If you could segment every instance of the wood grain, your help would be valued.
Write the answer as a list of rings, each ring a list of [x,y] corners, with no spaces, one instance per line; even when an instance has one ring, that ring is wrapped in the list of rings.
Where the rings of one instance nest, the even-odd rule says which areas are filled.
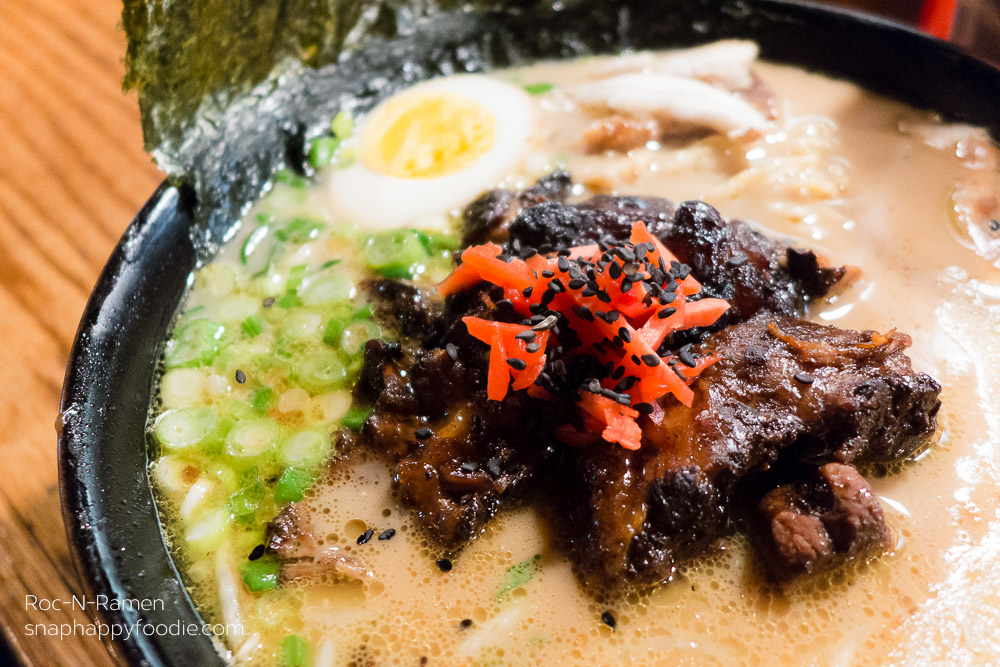
[[[27,665],[118,665],[122,660],[95,638],[77,635],[59,639],[27,635],[27,625],[90,622],[82,611],[65,608],[46,612],[27,608],[25,596],[66,601],[83,592],[71,563],[59,506],[54,426],[67,356],[86,298],[115,242],[162,176],[143,152],[136,100],[120,91],[124,38],[117,28],[121,4],[112,0],[0,0],[0,342],[0,455],[6,466],[0,478],[0,631],[15,655]]]
[[[66,359],[87,296],[119,236],[162,176],[143,152],[136,100],[121,93],[123,38],[117,27],[122,4],[109,0],[64,0],[57,2],[2,0],[0,4],[0,342],[0,455],[7,465],[0,479],[0,629],[13,654],[27,665],[115,665],[122,661],[98,639],[79,633],[63,638],[30,636],[27,625],[91,624],[85,613],[68,605],[73,595],[83,594],[71,561],[60,511],[57,483],[55,424]],[[61,611],[29,609],[28,596],[65,602]]]

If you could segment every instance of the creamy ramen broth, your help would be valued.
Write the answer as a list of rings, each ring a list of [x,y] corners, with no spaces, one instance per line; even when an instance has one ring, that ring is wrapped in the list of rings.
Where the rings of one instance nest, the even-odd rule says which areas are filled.
[[[812,307],[811,319],[847,328],[911,333],[913,365],[943,384],[939,432],[929,450],[888,471],[867,471],[897,542],[891,552],[873,562],[782,587],[767,584],[742,537],[729,537],[656,589],[601,600],[581,588],[568,561],[554,545],[541,518],[531,509],[501,512],[482,535],[457,554],[446,554],[419,530],[393,496],[389,470],[374,456],[356,453],[334,465],[329,482],[313,484],[303,501],[324,544],[359,556],[374,574],[369,580],[281,586],[252,594],[240,581],[239,565],[261,537],[259,532],[236,528],[194,556],[185,547],[184,503],[201,471],[189,469],[179,488],[164,491],[161,507],[196,601],[207,616],[242,623],[242,632],[219,638],[225,656],[236,663],[269,664],[282,660],[281,640],[292,632],[306,643],[309,664],[337,665],[664,664],[988,664],[1000,659],[1000,412],[1000,270],[979,253],[954,205],[972,176],[968,151],[989,146],[981,131],[944,126],[922,113],[851,85],[789,67],[756,63],[754,71],[773,93],[774,119],[760,137],[748,142],[717,135],[682,137],[619,154],[583,155],[578,138],[590,120],[563,89],[593,76],[609,59],[590,59],[498,73],[496,77],[519,85],[553,84],[532,98],[540,127],[520,165],[507,174],[507,186],[523,186],[559,165],[572,172],[581,198],[603,191],[708,201],[728,218],[739,218],[861,271],[849,289]],[[333,165],[301,193],[281,184],[250,214],[219,260],[241,270],[238,255],[258,213],[291,206],[300,214],[337,224],[342,206],[329,195],[344,168]],[[333,430],[350,403],[347,386],[320,407],[308,391],[271,410],[284,428],[318,420]],[[365,272],[352,258],[365,233],[364,226],[347,242],[325,230],[281,262],[344,260],[343,271]],[[214,399],[202,388],[192,400],[212,403],[221,394],[249,401],[244,390],[210,364],[201,374],[220,387]],[[446,208],[410,224],[447,230],[453,219]],[[197,280],[185,309],[212,303]],[[377,535],[392,527],[393,539],[356,543],[369,527]],[[441,266],[416,276],[428,284],[440,278]],[[454,567],[443,573],[435,560],[448,557]],[[617,621],[613,629],[600,618],[607,611]]]

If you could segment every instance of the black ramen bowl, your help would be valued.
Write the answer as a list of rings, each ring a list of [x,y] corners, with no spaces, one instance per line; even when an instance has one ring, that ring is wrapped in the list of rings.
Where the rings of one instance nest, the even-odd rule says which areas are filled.
[[[258,195],[275,167],[284,162],[296,169],[308,129],[331,117],[337,103],[353,98],[362,112],[399,87],[440,73],[483,70],[533,61],[631,49],[673,48],[724,38],[749,38],[761,44],[761,57],[842,78],[951,119],[988,127],[994,137],[1000,137],[1000,71],[907,27],[855,13],[777,0],[571,3],[541,19],[526,10],[442,13],[416,25],[409,34],[366,44],[335,67],[308,71],[275,92],[281,100],[234,141],[216,149],[219,167],[198,190],[164,184],[152,196],[128,228],[103,271],[87,305],[72,352],[63,390],[59,442],[61,491],[65,521],[81,575],[93,595],[148,602],[106,612],[104,621],[138,627],[120,647],[131,663],[147,665],[223,664],[211,637],[189,630],[202,624],[164,539],[147,471],[151,452],[146,436],[147,413],[162,348],[191,271],[205,259],[237,218],[241,206]]]

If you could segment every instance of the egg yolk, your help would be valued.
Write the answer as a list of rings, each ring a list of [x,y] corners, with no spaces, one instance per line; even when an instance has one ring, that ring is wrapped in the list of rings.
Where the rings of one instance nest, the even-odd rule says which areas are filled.
[[[495,125],[494,116],[482,106],[456,94],[438,93],[418,96],[404,96],[388,103],[373,114],[363,138],[361,148],[362,160],[367,168],[379,174],[401,178],[435,178],[458,172],[472,164],[490,149],[494,143]]]

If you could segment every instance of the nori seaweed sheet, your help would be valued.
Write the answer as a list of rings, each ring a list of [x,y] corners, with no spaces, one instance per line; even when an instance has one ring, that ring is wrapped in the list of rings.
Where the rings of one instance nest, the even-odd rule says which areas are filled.
[[[211,253],[249,204],[258,197],[275,171],[282,166],[306,172],[304,153],[309,140],[324,131],[339,108],[362,113],[396,90],[428,77],[529,63],[540,58],[563,58],[633,49],[671,48],[731,37],[757,39],[765,57],[836,73],[919,106],[932,106],[962,120],[998,127],[996,106],[980,92],[995,81],[996,72],[986,66],[973,73],[954,49],[927,48],[927,38],[872,19],[862,31],[856,21],[807,4],[774,0],[557,0],[509,2],[483,1],[461,6],[446,0],[125,0],[123,22],[128,38],[126,86],[138,90],[146,147],[174,183],[185,187],[195,203],[196,241],[202,258]],[[913,55],[905,63],[892,56],[902,50]]]

